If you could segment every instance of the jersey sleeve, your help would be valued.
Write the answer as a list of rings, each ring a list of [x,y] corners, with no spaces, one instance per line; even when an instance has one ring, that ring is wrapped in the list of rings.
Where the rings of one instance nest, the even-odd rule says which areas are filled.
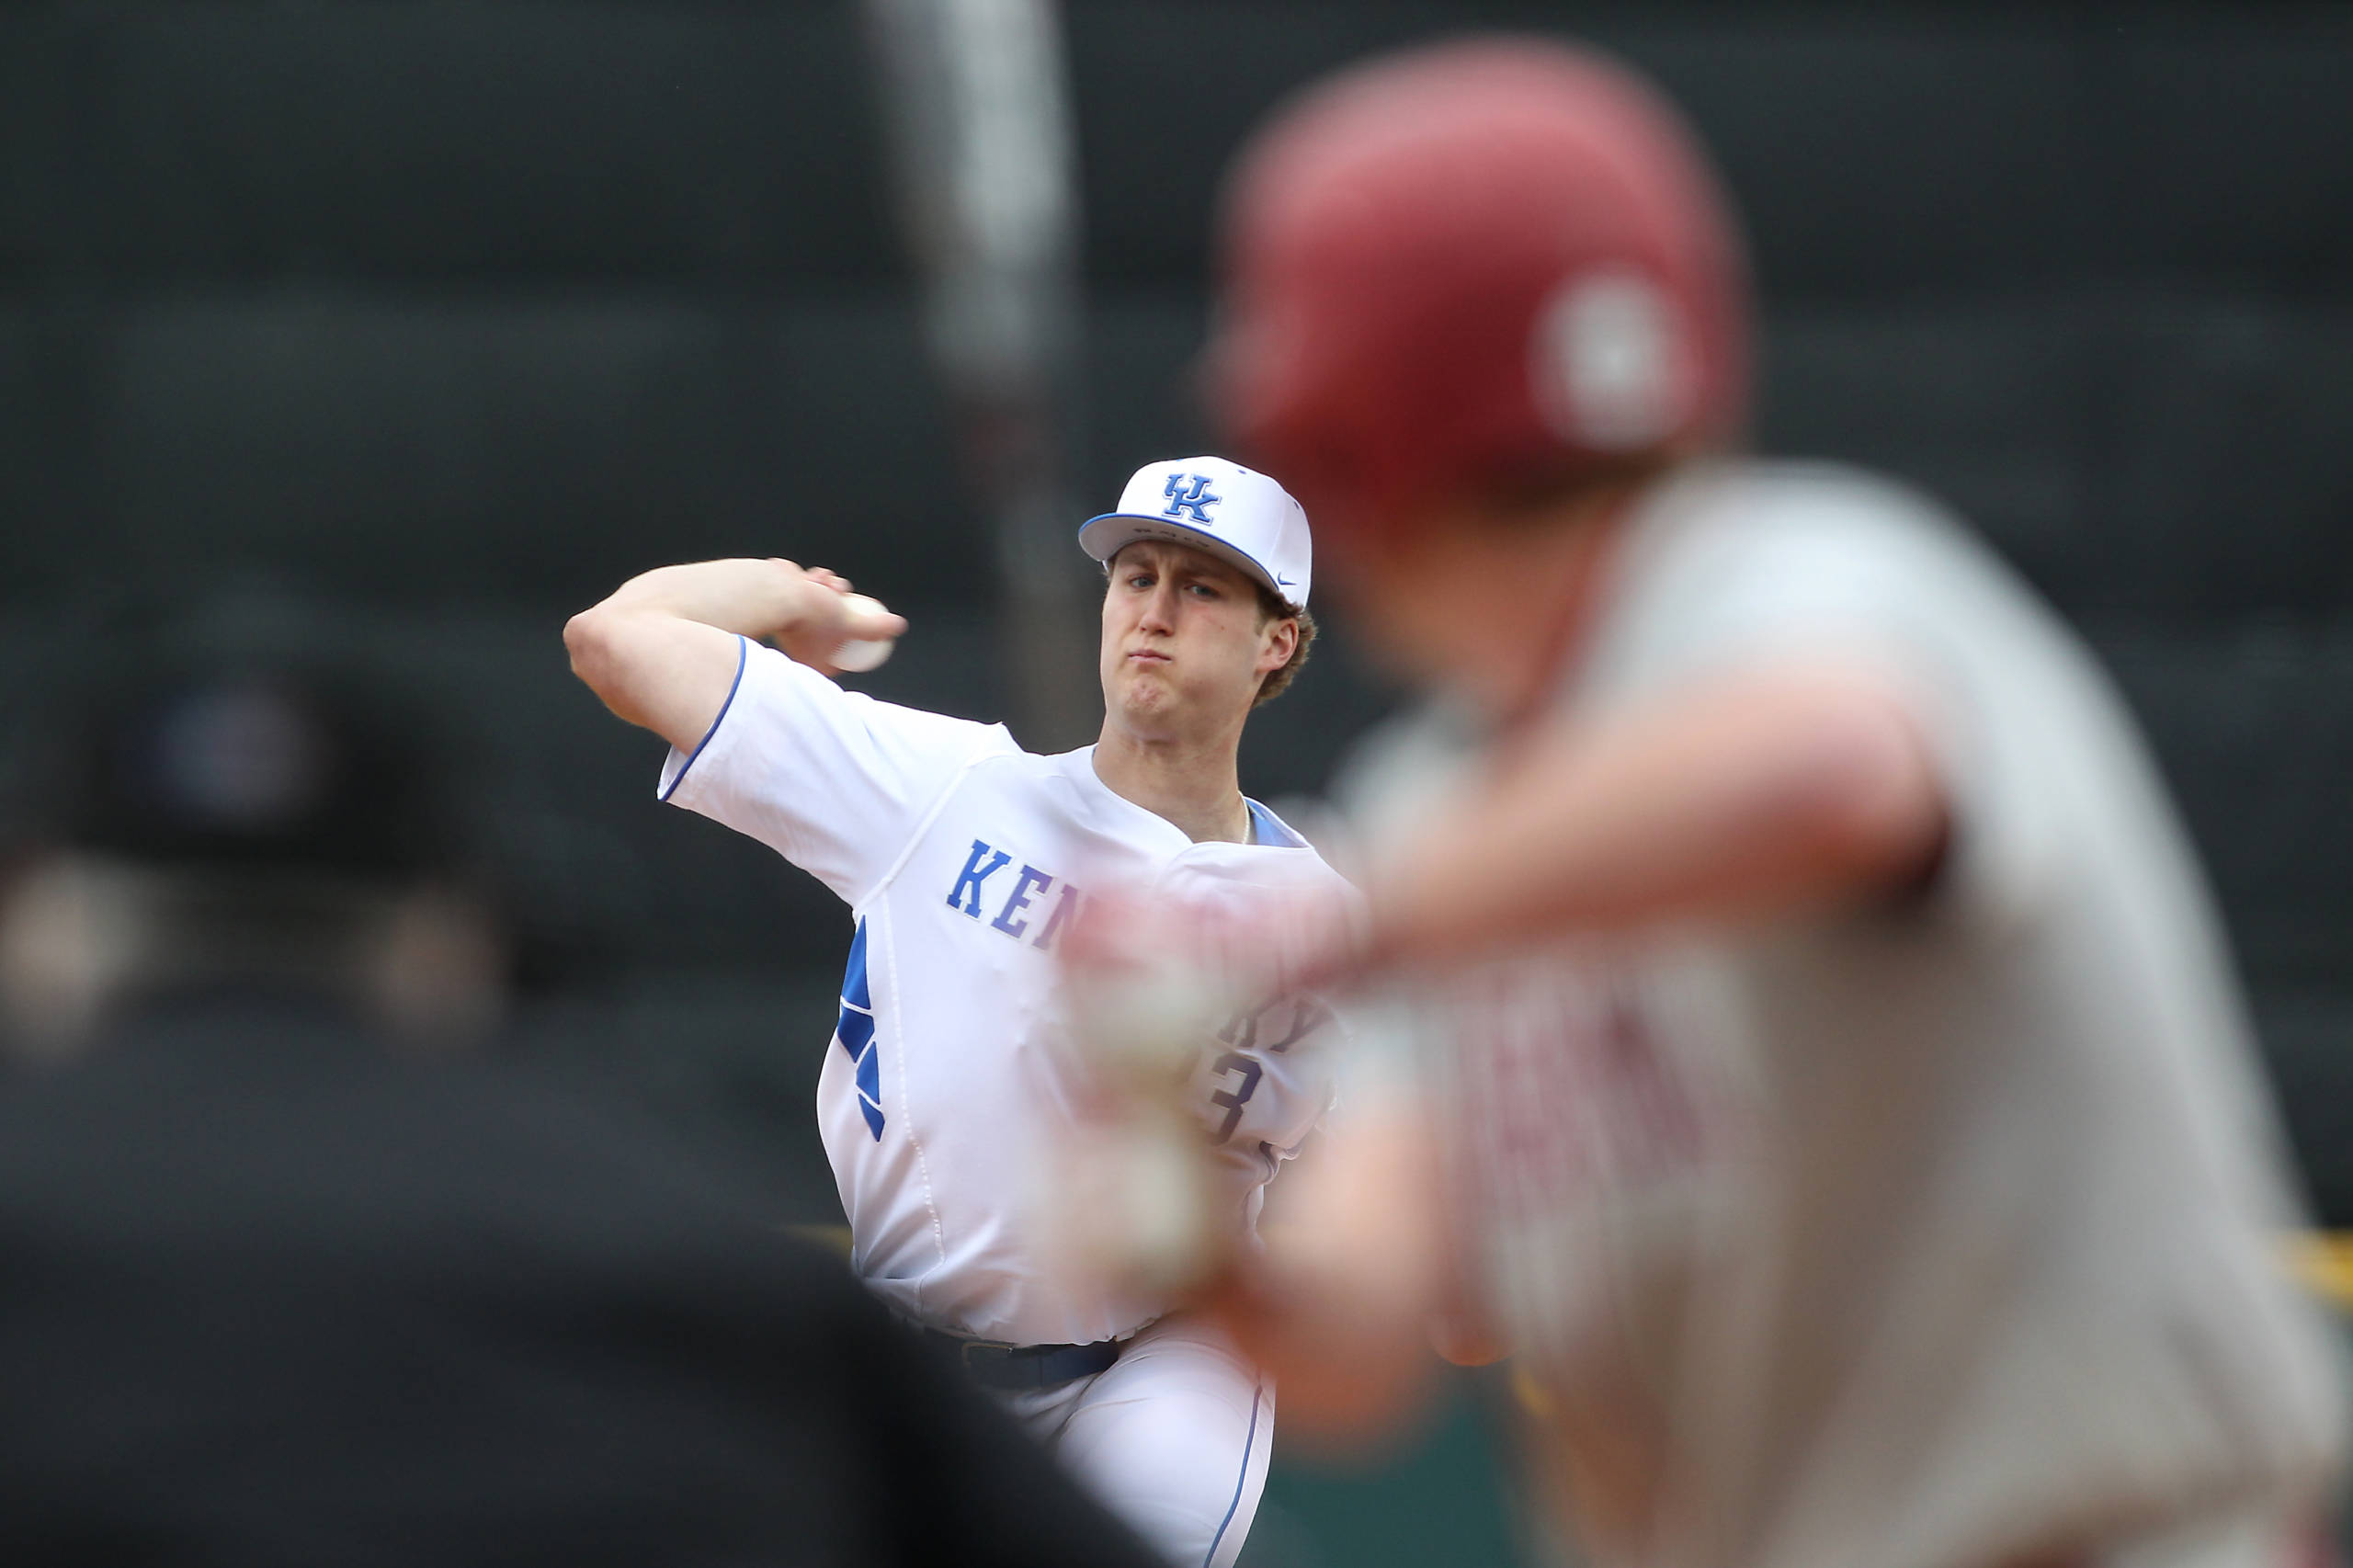
[[[672,750],[661,772],[658,798],[698,812],[766,844],[854,905],[881,880],[926,812],[965,763],[981,755],[1018,749],[1006,729],[902,707],[844,690],[821,673],[746,639],[739,639],[739,670],[733,691],[700,743],[690,754]]]

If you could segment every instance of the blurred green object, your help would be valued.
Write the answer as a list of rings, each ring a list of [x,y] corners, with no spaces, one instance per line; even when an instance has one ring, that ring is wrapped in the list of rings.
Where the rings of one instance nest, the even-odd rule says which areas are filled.
[[[1354,1465],[1322,1460],[1285,1449],[1278,1404],[1277,1445],[1261,1506],[1236,1568],[1508,1568],[1522,1563],[1508,1494],[1510,1466],[1481,1406],[1486,1373],[1449,1373],[1441,1403],[1416,1442]]]
[[[2353,1563],[2353,1502],[2348,1502],[2347,1485],[2340,1480],[2338,1494],[2336,1524],[2340,1561]],[[2344,1328],[2347,1355],[2345,1365],[2349,1373],[2353,1373],[2353,1302],[2339,1301],[2339,1324]],[[2348,1403],[2353,1403],[2353,1376],[2348,1376],[2346,1392]]]

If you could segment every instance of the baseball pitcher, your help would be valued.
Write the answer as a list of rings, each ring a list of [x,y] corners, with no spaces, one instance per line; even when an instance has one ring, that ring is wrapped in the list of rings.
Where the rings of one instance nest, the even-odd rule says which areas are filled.
[[[1097,744],[1056,756],[1024,753],[1004,730],[844,692],[829,676],[906,626],[832,573],[770,559],[671,566],[637,577],[566,627],[574,669],[617,714],[670,741],[658,793],[764,843],[838,893],[854,921],[839,1016],[818,1086],[818,1118],[851,1229],[856,1269],[904,1319],[941,1339],[1103,1498],[1177,1563],[1230,1564],[1246,1535],[1268,1465],[1275,1392],[1222,1333],[1150,1289],[1073,1290],[1058,1277],[1051,1215],[1025,1192],[1040,1152],[1076,1136],[1093,1089],[1064,1040],[1055,957],[1094,895],[1222,908],[1338,883],[1312,847],[1237,787],[1236,750],[1247,714],[1289,682],[1312,643],[1310,532],[1300,505],[1267,476],[1211,456],[1147,465],[1078,540],[1107,571],[1098,661],[1107,715]],[[1186,1094],[1214,1172],[1204,1213],[1218,1236],[1236,1243],[1253,1229],[1263,1187],[1317,1122],[1330,1096],[1321,1008],[1276,999],[1199,1040]]]

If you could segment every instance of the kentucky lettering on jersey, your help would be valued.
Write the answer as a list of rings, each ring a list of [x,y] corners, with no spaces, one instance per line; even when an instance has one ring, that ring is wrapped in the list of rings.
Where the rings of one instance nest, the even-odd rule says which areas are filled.
[[[1049,1239],[1034,1234],[1026,1195],[1037,1153],[1068,1131],[1074,1096],[1055,989],[1055,946],[1095,889],[1136,889],[1172,898],[1231,898],[1339,880],[1302,839],[1254,801],[1255,845],[1195,844],[1173,824],[1115,794],[1094,775],[1091,748],[1048,757],[1022,752],[1002,727],[947,718],[846,692],[815,671],[747,642],[735,690],[700,747],[665,765],[661,796],[756,838],[821,880],[848,904],[856,922],[832,1049],[826,1051],[817,1096],[820,1127],[853,1233],[853,1263],[871,1286],[907,1316],[961,1334],[1019,1343],[1086,1343],[1122,1335],[1158,1314],[1166,1303],[1142,1299],[1075,1300],[1043,1278]],[[1233,1225],[1254,1224],[1263,1185],[1315,1125],[1330,1100],[1329,1014],[1295,998],[1229,1025],[1225,1038],[1204,1040],[1194,1077],[1205,1133],[1218,1148]]]
[[[1045,893],[1056,886],[1056,877],[1023,863],[1002,905],[988,923],[991,927],[1018,940],[1026,937],[1041,950],[1050,950],[1054,938],[1083,903],[1083,893],[1065,881],[1050,913],[1030,937],[1034,917],[1021,914],[1031,907],[1033,897]],[[1011,865],[1014,857],[982,839],[973,839],[971,855],[949,890],[948,903],[978,919],[983,912],[983,884],[996,871]]]

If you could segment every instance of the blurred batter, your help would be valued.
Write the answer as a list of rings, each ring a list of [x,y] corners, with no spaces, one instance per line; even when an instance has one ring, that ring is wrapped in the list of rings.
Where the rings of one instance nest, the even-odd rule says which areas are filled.
[[[1335,980],[1422,972],[1399,1012],[1426,1051],[1424,1085],[1368,1119],[1315,1216],[1292,1212],[1313,1251],[1239,1263],[1229,1310],[1282,1376],[1293,1415],[1402,1387],[1427,1313],[1452,1301],[1449,1337],[1518,1350],[1538,1481],[1600,1562],[1647,1568],[2000,1568],[2299,1562],[2342,1443],[2339,1372],[2324,1329],[2280,1270],[2277,1239],[2297,1219],[2224,942],[2193,857],[2124,707],[2074,636],[1963,528],[1922,497],[1858,472],[1734,457],[1748,387],[1744,277],[1729,208],[1680,119],[1639,78],[1586,51],[1508,40],[1432,49],[1367,65],[1313,89],[1249,145],[1232,187],[1211,406],[1316,517],[1324,577],[1390,659],[1435,694],[1427,718],[1384,742],[1357,783],[1371,854],[1370,932],[1333,923],[1323,966]]]

